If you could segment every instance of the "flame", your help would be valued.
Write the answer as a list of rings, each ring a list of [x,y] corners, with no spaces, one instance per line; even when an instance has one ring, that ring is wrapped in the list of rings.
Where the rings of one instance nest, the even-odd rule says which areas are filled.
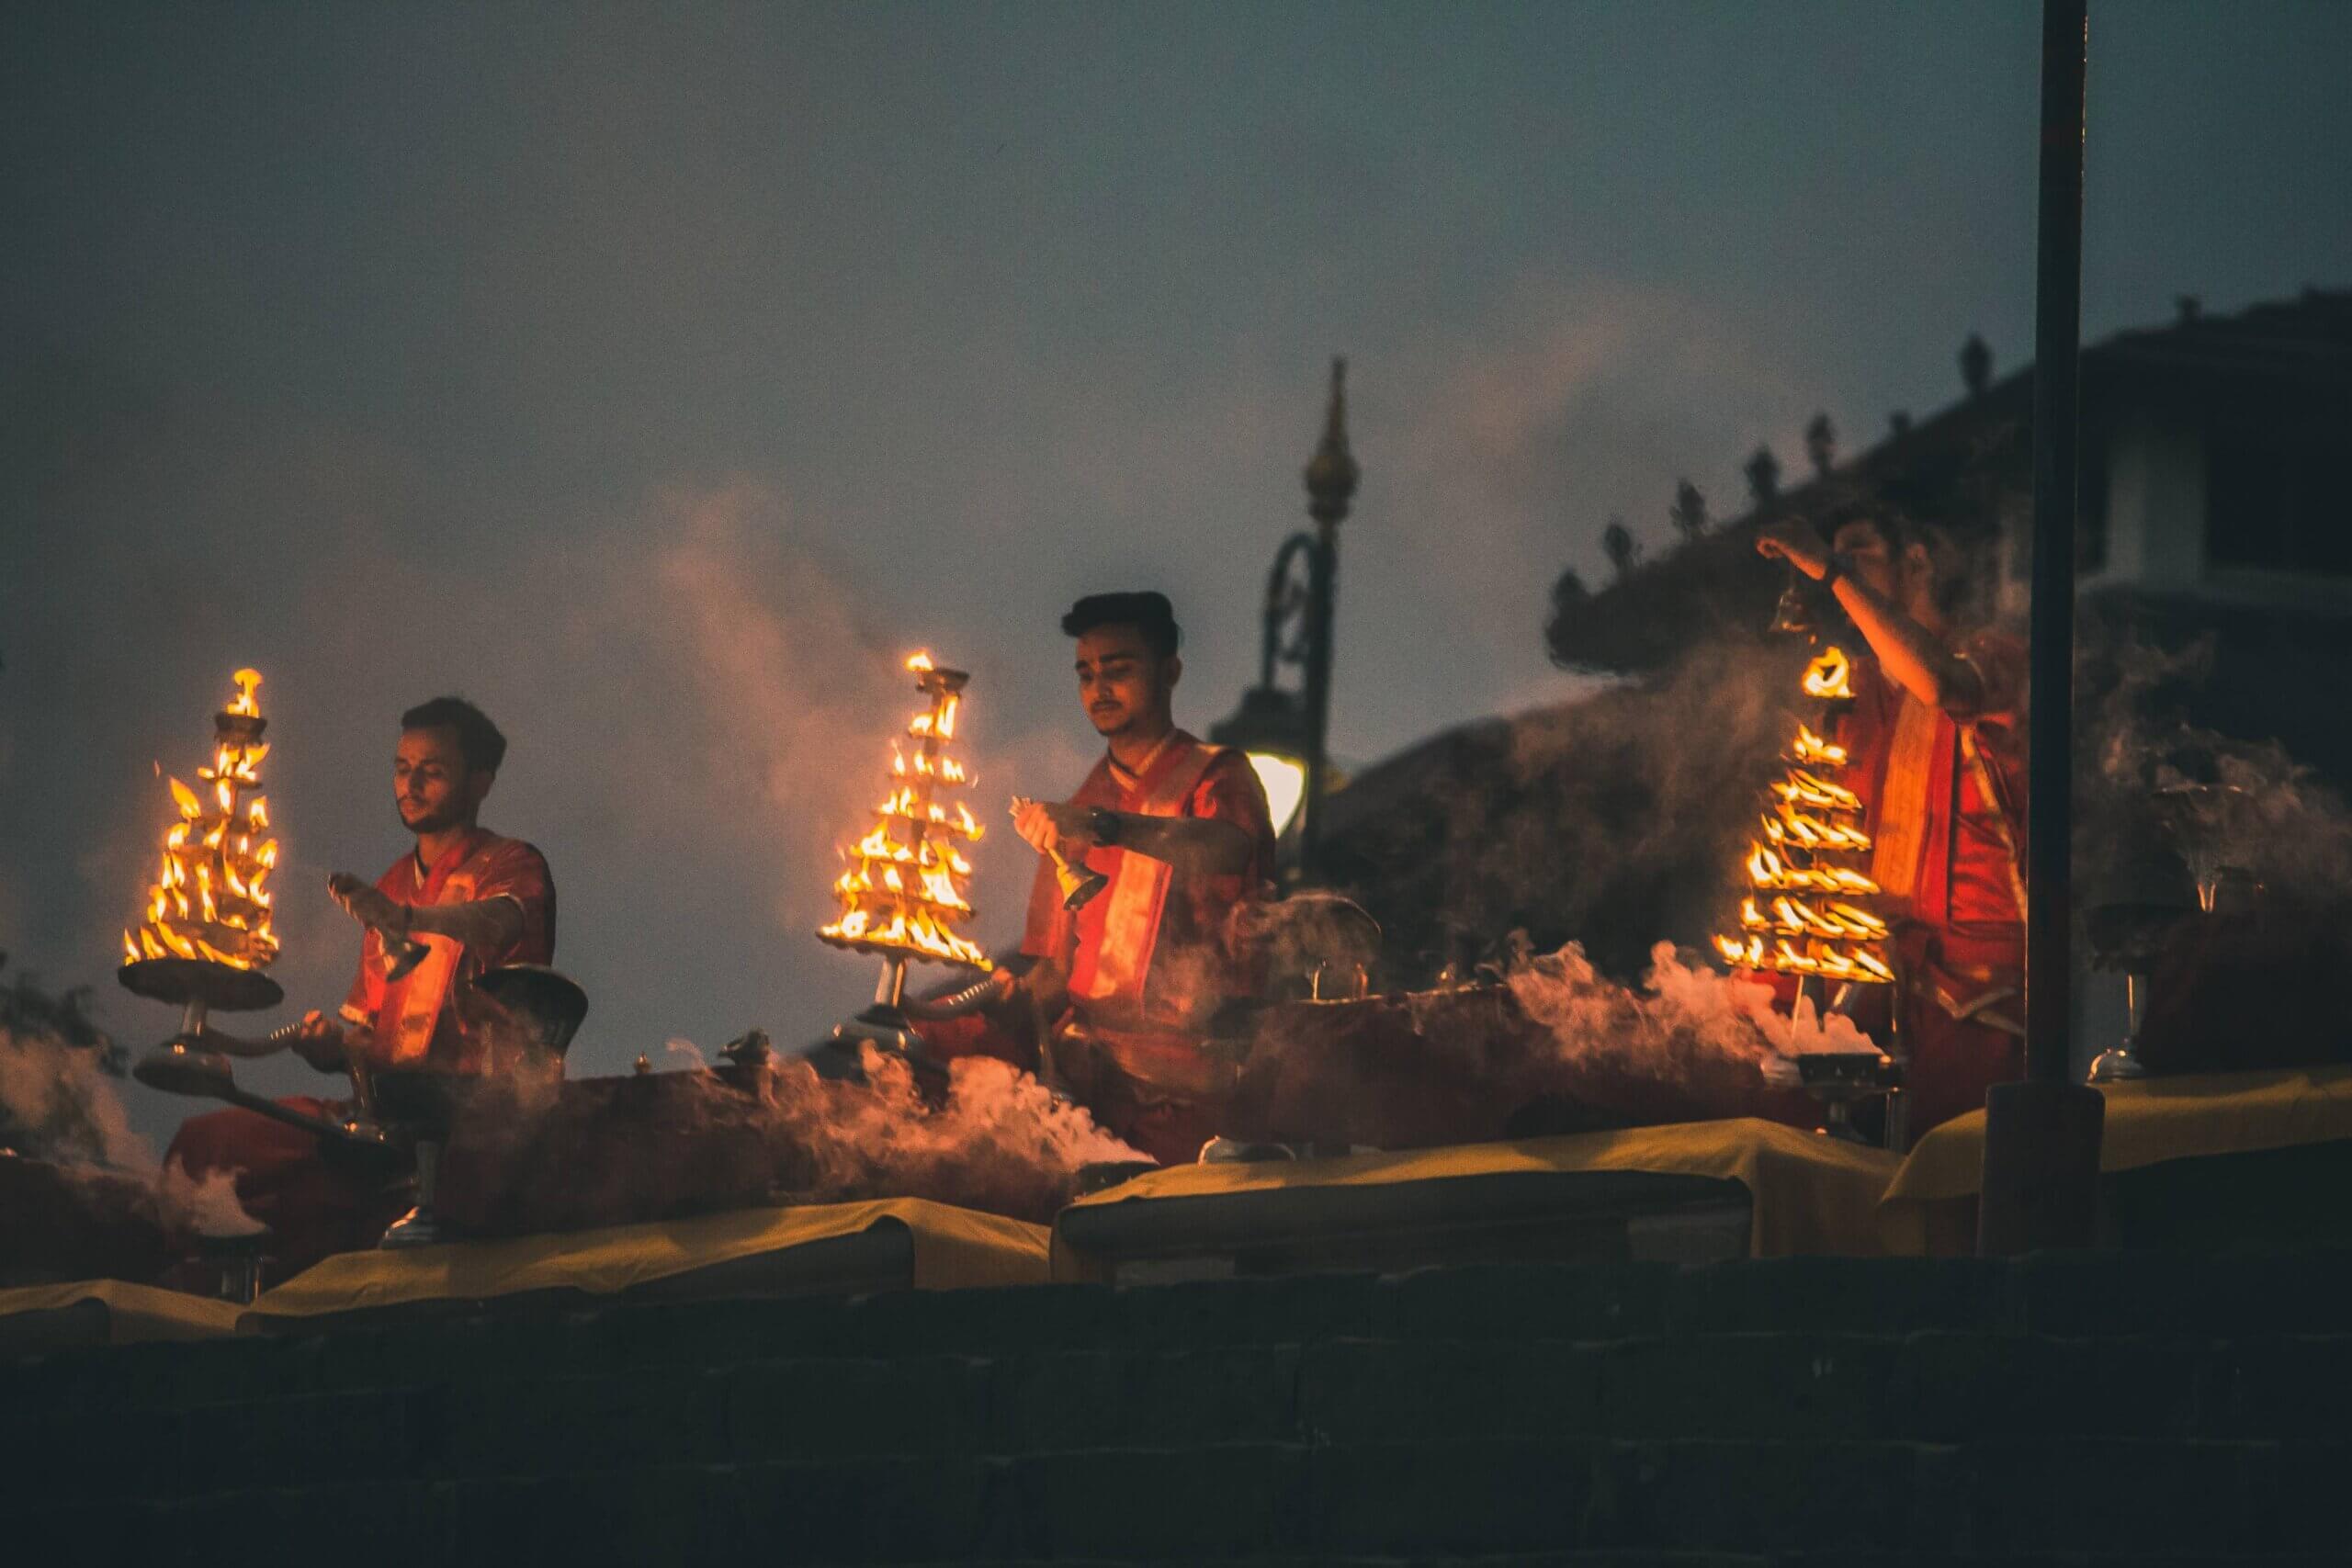
[[[1894,978],[1892,968],[1864,948],[1841,946],[1812,940],[1801,950],[1791,938],[1781,937],[1768,942],[1764,934],[1757,933],[1746,940],[1720,935],[1714,939],[1717,953],[1730,967],[1818,977],[1846,983],[1887,983]]]
[[[1766,836],[1776,844],[1792,843],[1803,849],[1866,852],[1871,847],[1871,838],[1858,829],[1842,827],[1783,804],[1777,808],[1777,818],[1764,818]]]
[[[1834,743],[1815,733],[1810,728],[1801,722],[1792,752],[1796,761],[1827,766],[1842,766],[1849,761],[1849,751],[1844,746]]]
[[[1796,866],[1761,842],[1753,844],[1745,867],[1753,887],[1768,890],[1819,891],[1855,897],[1877,896],[1883,889],[1866,874],[1840,866]]]
[[[252,670],[236,671],[237,694],[218,717],[210,764],[196,771],[206,788],[199,792],[173,775],[167,779],[176,818],[164,831],[163,850],[139,928],[123,933],[126,961],[175,957],[207,961],[242,968],[260,968],[274,961],[279,947],[272,928],[272,896],[264,884],[278,860],[277,840],[258,838],[269,826],[266,799],[257,793],[241,802],[240,795],[261,784],[260,769],[271,748],[253,739],[257,725],[232,725],[232,720],[261,718],[256,694],[262,677]]]
[[[944,796],[973,783],[970,772],[946,750],[956,732],[961,700],[945,679],[918,681],[930,702],[911,716],[903,731],[917,746],[891,745],[888,791],[876,807],[876,824],[848,853],[855,862],[837,877],[833,887],[842,905],[840,917],[818,931],[824,941],[870,951],[890,951],[966,964],[986,970],[992,966],[983,950],[950,928],[974,912],[959,884],[973,869],[954,840],[978,840],[983,830],[966,804]],[[929,676],[937,667],[924,650],[908,658],[906,669]]]
[[[1804,691],[1815,698],[1833,700],[1849,699],[1854,695],[1849,683],[1850,663],[1847,655],[1838,647],[1830,646],[1808,666],[1803,679]]]
[[[1861,809],[1860,798],[1852,791],[1802,768],[1792,769],[1786,779],[1771,787],[1785,800],[1833,810],[1858,811]]]

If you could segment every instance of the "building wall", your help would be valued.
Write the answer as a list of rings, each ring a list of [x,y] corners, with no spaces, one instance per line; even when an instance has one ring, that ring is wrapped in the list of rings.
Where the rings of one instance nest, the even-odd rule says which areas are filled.
[[[2130,585],[2162,591],[2193,590],[2205,578],[2205,456],[2202,432],[2178,418],[2145,407],[2118,410],[2109,425],[2106,445],[2108,544],[2106,567],[2085,586]]]

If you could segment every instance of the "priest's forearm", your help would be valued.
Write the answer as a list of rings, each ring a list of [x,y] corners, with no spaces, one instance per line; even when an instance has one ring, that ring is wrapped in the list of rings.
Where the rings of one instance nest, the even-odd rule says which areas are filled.
[[[1885,672],[1917,699],[1961,720],[1973,717],[1984,702],[1981,683],[1970,664],[1953,655],[1933,633],[1856,575],[1842,572],[1832,584],[1836,598],[1859,627]]]
[[[522,936],[525,920],[521,904],[512,897],[503,896],[461,903],[406,907],[408,931],[447,937],[469,948],[496,951],[510,946]]]
[[[1106,810],[1096,814],[1109,830],[1100,836],[1118,848],[1168,863],[1182,874],[1202,876],[1234,875],[1247,870],[1254,848],[1248,833],[1233,824],[1220,819],[1154,816]]]

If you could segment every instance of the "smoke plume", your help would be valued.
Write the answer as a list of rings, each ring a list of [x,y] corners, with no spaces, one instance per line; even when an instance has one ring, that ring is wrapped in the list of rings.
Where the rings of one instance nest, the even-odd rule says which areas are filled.
[[[230,1237],[259,1234],[265,1227],[243,1210],[236,1193],[232,1171],[213,1169],[199,1178],[192,1176],[176,1157],[166,1161],[157,1178],[158,1210],[167,1231],[203,1237]]]
[[[1036,1078],[1003,1062],[978,1055],[952,1062],[944,1095],[935,1107],[924,1100],[905,1060],[867,1047],[862,1055],[864,1085],[827,1082],[798,1062],[776,1067],[766,1090],[782,1134],[798,1142],[809,1165],[808,1185],[801,1195],[815,1201],[880,1195],[928,1196],[983,1210],[1046,1219],[1069,1201],[1077,1174],[1088,1164],[1143,1160],[1146,1156],[1099,1127],[1084,1109],[1052,1095]]]
[[[0,1028],[0,1138],[22,1155],[60,1164],[101,1166],[130,1172],[154,1172],[156,1159],[152,1145],[132,1129],[114,1081],[102,1071],[97,1050],[74,1045],[39,1027]]]
[[[263,1228],[240,1206],[230,1172],[215,1172],[198,1181],[175,1162],[160,1166],[153,1145],[131,1126],[115,1081],[100,1067],[100,1053],[39,1029],[0,1027],[0,1144],[20,1156],[50,1166],[91,1205],[91,1223],[142,1218],[149,1208],[167,1231],[201,1235],[247,1235]]]
[[[2209,637],[2169,650],[2129,632],[2093,623],[2077,663],[2077,686],[2085,694],[2077,730],[2075,864],[2093,902],[2107,897],[2188,899],[2192,883],[2208,889],[2225,870],[2249,874],[2271,897],[2308,910],[2341,906],[2352,890],[2352,813],[2342,795],[2274,739],[2243,739],[2194,721],[2216,680],[2217,647]]]
[[[1631,978],[1641,974],[1657,940],[1698,947],[1734,912],[1736,868],[1754,829],[1760,792],[1798,715],[1803,648],[1727,637],[1695,648],[1671,670],[1653,679],[1610,685],[1578,701],[1455,730],[1363,775],[1331,800],[1330,874],[1380,921],[1389,979],[1420,985],[1464,976],[1517,929],[1543,950],[1574,940],[1604,973]]]
[[[1023,1072],[988,1057],[956,1060],[938,1083],[919,1083],[907,1059],[865,1047],[862,1081],[821,1077],[805,1060],[758,1050],[725,1068],[575,1082],[524,1098],[509,1086],[492,1086],[461,1114],[446,1169],[444,1208],[470,1228],[500,1234],[603,1226],[780,1201],[816,1203],[907,1196],[1043,1221],[1069,1201],[1084,1166],[1143,1158]]]

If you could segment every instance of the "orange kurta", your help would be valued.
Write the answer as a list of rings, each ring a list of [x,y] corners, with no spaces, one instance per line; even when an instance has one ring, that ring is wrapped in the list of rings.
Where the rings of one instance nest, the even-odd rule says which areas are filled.
[[[1902,972],[1898,1046],[1906,1056],[1912,1135],[1983,1105],[1985,1088],[2022,1073],[2022,1041],[2010,1025],[2022,1018],[2024,800],[2028,776],[2024,728],[2026,650],[2015,638],[1985,630],[1953,649],[1977,671],[1984,693],[1981,712],[1963,723],[1921,703],[1887,677],[1873,659],[1855,661],[1854,702],[1839,724],[1875,848],[1869,871],[1885,892],[1883,906],[1894,921]]]
[[[1110,1129],[1162,1159],[1189,1158],[1213,1133],[1218,1094],[1199,1043],[1218,1007],[1256,988],[1235,939],[1233,916],[1244,903],[1262,897],[1273,874],[1275,844],[1263,789],[1242,752],[1206,746],[1182,731],[1173,731],[1136,773],[1130,774],[1104,755],[1069,803],[1144,815],[1223,820],[1248,834],[1253,852],[1242,872],[1226,876],[1182,878],[1166,863],[1109,845],[1091,851],[1087,864],[1110,879],[1108,888],[1078,912],[1064,911],[1051,865],[1040,861],[1022,951],[1064,965],[1070,984],[1056,1066]]]
[[[341,1010],[345,1020],[370,1030],[376,1044],[371,1057],[378,1065],[426,1066],[455,1071],[481,1071],[488,1066],[464,1004],[465,986],[488,968],[514,964],[547,964],[552,962],[556,913],[555,890],[546,860],[535,847],[477,829],[447,850],[430,868],[422,867],[413,853],[403,855],[377,881],[376,889],[397,903],[416,908],[506,898],[523,913],[523,929],[513,942],[498,950],[463,947],[452,938],[417,933],[430,950],[415,969],[399,982],[385,979],[380,933],[365,929],[356,976]]]
[[[424,1065],[454,1071],[481,1071],[490,1064],[466,1026],[461,987],[486,968],[504,964],[551,962],[555,930],[555,893],[546,861],[533,846],[476,829],[426,869],[406,853],[378,881],[378,889],[399,903],[417,907],[509,897],[524,910],[524,931],[514,943],[496,951],[469,949],[442,937],[423,937],[433,952],[399,984],[383,979],[380,939],[371,929],[365,933],[359,973],[341,1012],[352,1023],[386,1031],[369,1052],[373,1062]],[[317,1137],[240,1107],[184,1122],[166,1154],[198,1178],[214,1170],[232,1170],[240,1203],[274,1232],[272,1277],[284,1277],[334,1252],[371,1245],[385,1224],[407,1205],[407,1197],[386,1192],[380,1161],[322,1148]],[[282,1102],[313,1114],[339,1113],[327,1100],[293,1096]]]

